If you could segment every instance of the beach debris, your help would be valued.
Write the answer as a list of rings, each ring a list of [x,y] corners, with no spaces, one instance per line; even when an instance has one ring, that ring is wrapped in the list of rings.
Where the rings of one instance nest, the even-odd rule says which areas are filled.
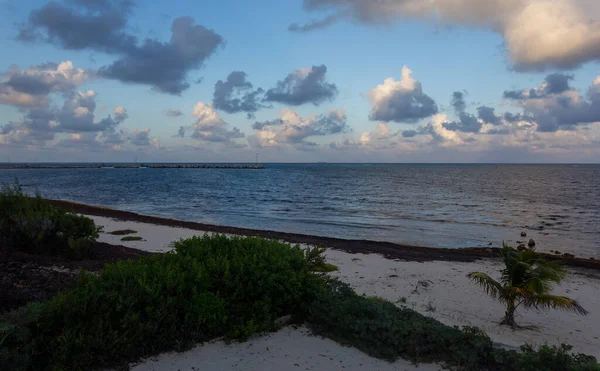
[[[521,232],[520,236],[521,234],[521,237],[526,237],[527,235],[527,233],[525,232]]]
[[[536,244],[534,240],[532,239],[531,238],[528,242],[528,247],[531,248],[535,247]]]
[[[421,280],[417,282],[417,283],[414,290],[412,290],[412,293],[414,293],[418,294],[420,292],[418,291],[419,287],[421,287],[427,289],[434,284],[431,280]]]

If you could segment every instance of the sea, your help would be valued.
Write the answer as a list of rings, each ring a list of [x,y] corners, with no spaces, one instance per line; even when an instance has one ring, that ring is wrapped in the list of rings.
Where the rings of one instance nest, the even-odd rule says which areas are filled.
[[[44,197],[97,205],[149,215],[219,225],[351,239],[384,241],[409,245],[447,248],[500,247],[503,241],[513,246],[533,240],[539,250],[574,254],[581,257],[600,258],[600,165],[419,164],[319,164],[268,164],[266,169],[251,170],[235,169],[147,169],[100,168],[94,169],[0,169],[0,182],[14,182],[16,178],[28,193],[39,191]]]

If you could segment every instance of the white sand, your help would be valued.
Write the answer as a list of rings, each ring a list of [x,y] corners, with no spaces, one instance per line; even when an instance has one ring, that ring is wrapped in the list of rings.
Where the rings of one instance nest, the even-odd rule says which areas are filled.
[[[466,274],[473,271],[483,271],[497,278],[501,262],[496,260],[483,260],[472,263],[464,263],[440,261],[422,263],[389,260],[375,254],[350,254],[335,250],[327,250],[327,260],[340,268],[334,274],[353,286],[357,292],[379,296],[435,318],[448,325],[476,326],[484,330],[495,342],[510,346],[517,346],[526,342],[537,345],[567,343],[573,345],[574,351],[586,353],[600,358],[600,272],[581,269],[570,269],[569,277],[553,292],[577,299],[590,313],[587,317],[560,311],[519,310],[516,319],[520,325],[535,326],[535,329],[515,330],[497,324],[504,312],[502,306],[485,295],[482,290],[467,279]],[[305,330],[284,329],[278,333],[264,336],[247,343],[227,345],[219,342],[205,345],[182,354],[167,354],[140,364],[136,370],[183,370],[192,368],[221,370],[254,370],[303,369],[316,370],[363,369],[367,370],[410,369],[414,368],[404,360],[391,364],[367,356],[355,349],[343,347],[327,339],[308,337]],[[120,236],[101,234],[100,241],[156,252],[168,251],[173,240],[203,234],[198,231],[140,223],[115,221],[107,218],[93,217],[97,224],[105,226],[105,231],[124,229],[134,229],[146,241],[132,242],[120,242]],[[277,351],[249,351],[253,346],[257,349],[277,349]],[[420,365],[419,369],[438,369],[432,365]],[[406,298],[405,305],[400,302],[400,298]],[[331,357],[321,357],[319,353],[327,354]],[[427,282],[428,287],[423,286],[420,282]]]
[[[190,370],[239,371],[319,370],[380,371],[415,370],[429,371],[440,370],[440,366],[428,364],[422,364],[417,367],[402,359],[392,363],[370,357],[354,348],[342,346],[331,340],[312,336],[309,330],[303,327],[296,329],[287,327],[277,332],[262,336],[243,343],[233,343],[228,345],[221,341],[208,343],[183,353],[169,353],[148,359],[138,365],[132,367],[132,371]]]

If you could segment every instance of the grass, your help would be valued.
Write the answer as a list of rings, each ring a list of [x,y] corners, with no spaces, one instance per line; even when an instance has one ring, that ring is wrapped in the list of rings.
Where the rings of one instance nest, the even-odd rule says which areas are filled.
[[[600,370],[594,357],[572,353],[569,346],[533,348],[525,345],[520,352],[496,349],[487,335],[475,327],[450,327],[405,307],[398,307],[385,299],[356,294],[349,285],[321,273],[314,273],[315,267],[324,265],[323,249],[303,250],[299,247],[271,240],[213,235],[182,240],[176,243],[174,253],[148,256],[107,265],[98,276],[82,272],[74,288],[48,301],[28,304],[0,323],[0,363],[12,370],[36,370],[61,369],[84,370],[92,368],[126,367],[131,362],[168,350],[185,350],[196,344],[223,336],[229,340],[244,340],[252,335],[277,329],[277,319],[292,314],[295,322],[308,324],[315,333],[361,350],[372,356],[392,361],[400,357],[416,362],[436,362],[461,370],[562,370],[577,371]]]
[[[129,229],[125,229],[121,230],[117,230],[109,232],[107,232],[107,234],[116,235],[118,236],[123,235],[134,234],[138,233],[137,231]]]
[[[143,238],[139,236],[124,236],[126,237],[122,237],[120,240],[125,242],[130,241],[139,241],[143,240]]]

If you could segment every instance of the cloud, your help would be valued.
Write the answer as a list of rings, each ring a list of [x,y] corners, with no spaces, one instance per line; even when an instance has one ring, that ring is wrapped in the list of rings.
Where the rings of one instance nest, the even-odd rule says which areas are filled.
[[[185,130],[189,128],[192,132],[191,137],[195,139],[207,142],[220,143],[227,145],[235,145],[234,139],[243,138],[244,134],[236,127],[230,130],[228,129],[228,125],[218,114],[214,109],[212,104],[207,104],[199,101],[194,108],[193,115],[197,118],[196,122],[187,128],[180,128],[178,134],[181,137],[185,136]]]
[[[536,88],[521,90],[517,90],[505,91],[503,95],[505,99],[521,100],[528,99],[543,98],[555,94],[559,94],[572,89],[569,84],[569,81],[573,79],[573,75],[569,75],[560,73],[555,73],[547,76],[540,87]]]
[[[311,137],[322,136],[347,132],[352,131],[348,125],[345,111],[341,110],[333,110],[325,114],[302,117],[297,113],[289,109],[283,109],[280,113],[279,119],[254,124],[253,127],[258,130],[252,135],[248,137],[248,142],[254,147],[280,147],[289,145],[299,148],[304,148],[308,145],[314,147],[314,143],[306,140]]]
[[[253,84],[246,80],[247,74],[242,71],[233,71],[228,76],[226,81],[219,80],[215,85],[215,89],[213,95],[213,104],[214,108],[229,113],[246,112],[251,114],[266,106],[261,104],[262,95],[265,91],[260,88],[253,90]]]
[[[169,117],[176,117],[184,115],[180,109],[169,109],[166,114]]]
[[[307,103],[311,103],[317,106],[326,101],[330,101],[334,99],[338,92],[336,84],[325,82],[325,75],[328,68],[324,65],[314,67],[297,69],[291,73],[282,81],[278,81],[275,87],[266,91],[265,98],[266,101],[282,103],[297,106]]]
[[[300,25],[296,23],[291,23],[287,30],[293,32],[298,32],[302,33],[316,30],[326,28],[337,22],[339,18],[337,15],[331,15],[321,20],[313,20],[303,25]]]
[[[98,69],[99,76],[124,82],[151,85],[156,91],[177,95],[190,87],[186,77],[190,71],[200,68],[208,57],[223,43],[222,37],[213,31],[195,23],[191,17],[179,17],[174,20],[171,27],[172,35],[168,43],[148,38],[140,43],[136,37],[128,33],[127,22],[133,6],[130,0],[68,0],[63,3],[51,2],[38,9],[31,11],[28,21],[21,28],[18,38],[23,41],[37,41],[49,43],[70,50],[89,50],[114,55],[119,58],[111,64]]]
[[[475,116],[464,112],[459,113],[459,121],[445,122],[441,125],[446,129],[452,131],[459,131],[469,133],[476,133],[480,131],[483,125],[478,120]]]
[[[97,135],[99,133],[113,133],[119,124],[127,118],[127,110],[121,106],[115,108],[113,114],[101,119],[97,119],[95,114],[96,104],[96,91],[90,90],[85,92],[72,92],[65,94],[65,99],[62,108],[48,106],[32,107],[25,112],[22,120],[9,122],[0,128],[4,141],[26,144],[32,142],[38,145],[43,145],[46,141],[53,140],[56,134],[64,133]]]
[[[496,115],[495,113],[495,109],[491,107],[485,106],[481,106],[477,108],[478,118],[484,122],[487,123],[494,125],[498,125],[502,124],[502,117]]]
[[[21,70],[14,66],[6,72],[0,74],[0,104],[14,105],[23,107],[40,106],[47,103],[47,96],[52,93],[66,93],[89,80],[92,74],[88,71],[74,67],[71,61],[66,61],[59,64],[53,63],[47,63],[31,67],[29,70]]]
[[[402,69],[400,80],[395,80],[391,77],[384,80],[384,83],[376,87],[369,92],[369,97],[372,107],[369,118],[372,120],[388,122],[390,121],[399,122],[414,122],[432,115],[438,112],[438,108],[434,100],[424,93],[420,83],[413,78],[411,70],[404,66]]]
[[[320,27],[312,27],[307,26],[306,30],[322,28],[344,18],[370,25],[385,25],[397,20],[411,18],[434,22],[440,24],[473,26],[490,30],[501,34],[504,40],[508,56],[513,68],[520,71],[541,70],[551,68],[572,69],[584,63],[600,59],[600,6],[595,2],[580,0],[435,0],[428,1],[418,0],[304,0],[304,8],[310,11],[334,11],[326,19],[331,19]]]
[[[464,93],[459,91],[455,91],[453,94],[451,104],[454,108],[456,112],[464,112],[466,108],[466,103],[464,97]]]
[[[579,126],[600,121],[600,81],[596,79],[589,88],[586,95],[581,95],[579,91],[571,88],[563,83],[552,89],[549,82],[553,79],[550,74],[539,88],[523,90],[517,102],[523,108],[523,116],[515,117],[520,119],[529,120],[537,125],[537,131],[544,132],[554,132],[560,130],[572,130]]]
[[[150,135],[151,129],[148,128],[144,129],[138,130],[134,128],[132,132],[127,136],[128,142],[132,144],[139,147],[146,146],[152,146],[156,148],[160,147],[159,139],[155,138],[151,138]]]

